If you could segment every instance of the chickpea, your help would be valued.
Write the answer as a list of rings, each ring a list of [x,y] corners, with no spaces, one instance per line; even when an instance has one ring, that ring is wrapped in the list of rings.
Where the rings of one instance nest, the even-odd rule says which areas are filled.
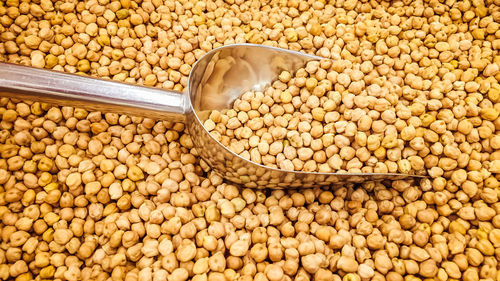
[[[217,175],[201,157],[184,124],[0,97],[0,240],[0,279],[5,280],[227,280],[392,280],[466,280],[497,279],[500,216],[498,201],[500,81],[497,1],[433,1],[382,3],[348,0],[333,4],[320,1],[263,2],[253,6],[244,1],[119,1],[67,2],[7,0],[0,4],[0,61],[87,75],[179,91],[187,88],[189,72],[196,61],[212,49],[229,44],[249,42],[324,56],[301,65],[278,55],[262,62],[279,71],[275,80],[260,89],[245,90],[230,106],[201,114],[206,129],[222,144],[246,159],[269,167],[291,171],[330,173],[408,173],[428,176],[416,181],[404,180],[347,184],[332,189],[258,190],[261,181],[275,180],[259,173],[237,175],[239,181],[253,187],[244,189]],[[240,56],[230,57],[222,51],[214,62],[212,76],[204,83],[207,89],[231,76],[232,65],[245,72]]]

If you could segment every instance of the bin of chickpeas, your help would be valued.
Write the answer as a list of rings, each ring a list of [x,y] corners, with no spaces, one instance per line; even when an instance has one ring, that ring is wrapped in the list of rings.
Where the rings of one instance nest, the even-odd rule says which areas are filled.
[[[186,91],[191,70],[197,61],[214,49],[233,44],[249,43],[291,50],[320,57],[292,70],[281,70],[272,83],[261,89],[247,89],[227,108],[208,111],[202,125],[213,138],[235,154],[261,167],[293,173],[339,174],[414,174],[421,177],[352,183],[275,189],[259,185],[259,181],[249,178],[255,188],[232,181],[207,161],[185,123],[78,107],[70,103],[48,103],[11,97],[0,97],[0,280],[13,280],[240,281],[355,281],[500,280],[500,0],[401,0],[391,1],[359,0],[178,0],[0,0],[0,63],[9,63],[152,87],[157,91]]]

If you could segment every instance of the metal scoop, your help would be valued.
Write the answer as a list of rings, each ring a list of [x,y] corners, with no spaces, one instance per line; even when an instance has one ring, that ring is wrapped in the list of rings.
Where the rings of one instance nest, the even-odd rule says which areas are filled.
[[[246,91],[251,90],[262,91],[276,79],[279,73],[285,70],[292,72],[303,66],[309,61],[323,59],[319,57],[288,50],[265,46],[249,44],[235,44],[221,47],[208,52],[194,64],[190,74],[186,94],[157,88],[147,87],[59,72],[5,63],[0,63],[0,96],[44,102],[59,105],[78,107],[105,112],[109,112],[181,122],[186,124],[197,151],[203,160],[223,177],[235,183],[252,188],[295,188],[385,180],[397,180],[421,176],[391,173],[327,173],[288,171],[267,167],[248,160],[234,153],[212,137],[203,125],[210,111],[230,108],[233,101]]]

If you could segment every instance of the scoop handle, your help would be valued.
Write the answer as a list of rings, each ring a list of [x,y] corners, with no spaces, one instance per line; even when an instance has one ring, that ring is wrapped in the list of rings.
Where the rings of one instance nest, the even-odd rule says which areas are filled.
[[[179,122],[184,122],[188,104],[187,95],[179,92],[150,87],[141,86],[108,80],[32,67],[0,62],[0,96],[43,102],[55,105],[77,107],[98,111],[116,113]]]

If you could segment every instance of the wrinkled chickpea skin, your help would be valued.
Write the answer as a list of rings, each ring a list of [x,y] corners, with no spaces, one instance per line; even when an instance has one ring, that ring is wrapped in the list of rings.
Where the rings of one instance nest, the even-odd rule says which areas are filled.
[[[0,61],[81,74],[181,91],[187,86],[187,77],[194,62],[207,52],[222,45],[245,42],[269,45],[318,55],[327,59],[307,64],[294,73],[284,71],[265,91],[243,93],[230,110],[212,112],[204,125],[228,148],[253,161],[286,170],[333,172],[390,172],[421,173],[429,176],[418,183],[402,181],[363,184],[330,189],[259,191],[236,187],[212,172],[200,158],[182,124],[4,98],[0,98],[0,280],[267,280],[274,281],[291,280],[497,280],[500,236],[499,176],[500,172],[500,102],[499,0],[450,1],[397,1],[385,2],[348,0],[326,1],[216,1],[100,0],[56,2],[7,0],[0,2]]]

